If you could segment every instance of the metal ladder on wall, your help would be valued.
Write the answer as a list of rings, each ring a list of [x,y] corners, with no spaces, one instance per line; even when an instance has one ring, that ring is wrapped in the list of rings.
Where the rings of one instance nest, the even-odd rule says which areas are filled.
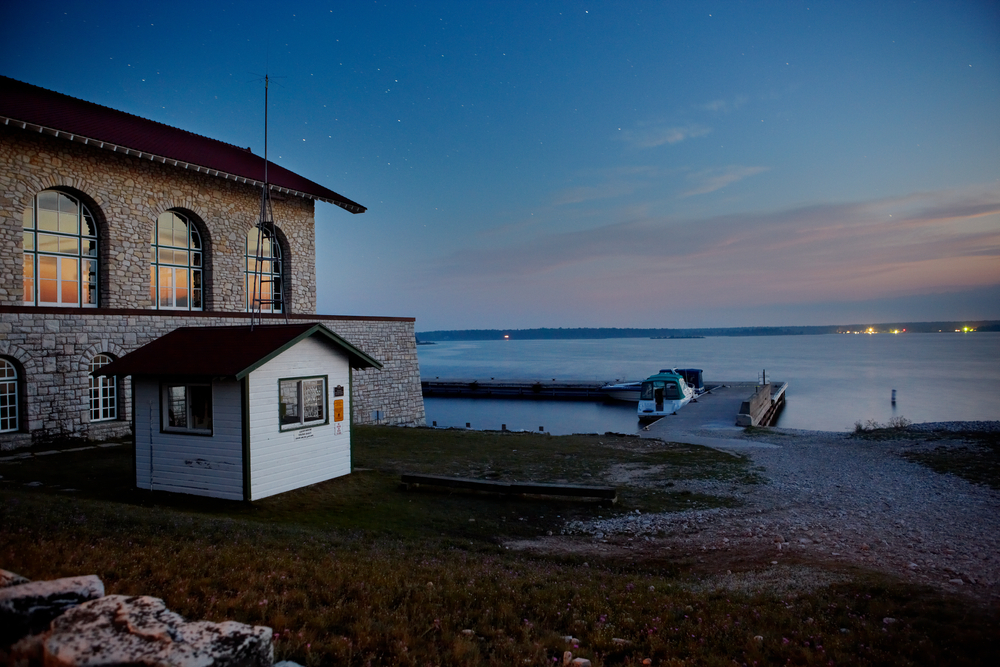
[[[270,267],[273,261],[280,261],[273,251],[273,246],[277,243],[268,177],[267,107],[269,78],[265,74],[265,138],[264,161],[264,179],[258,220],[255,226],[258,230],[250,304],[251,320],[251,329],[257,324],[263,324],[263,314],[266,305],[268,313],[274,313],[277,307],[284,315],[284,322],[288,324],[288,310],[284,303],[283,271],[262,271],[265,264]]]

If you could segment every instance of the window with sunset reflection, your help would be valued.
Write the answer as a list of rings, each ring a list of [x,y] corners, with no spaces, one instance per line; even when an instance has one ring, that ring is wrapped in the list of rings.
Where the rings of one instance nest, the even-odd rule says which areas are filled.
[[[159,216],[151,238],[150,299],[155,309],[203,310],[203,257],[201,237],[189,218],[175,211],[166,211]]]

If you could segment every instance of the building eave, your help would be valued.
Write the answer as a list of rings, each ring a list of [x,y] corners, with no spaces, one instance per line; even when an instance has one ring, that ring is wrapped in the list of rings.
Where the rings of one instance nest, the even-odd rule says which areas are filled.
[[[258,180],[201,165],[151,153],[106,141],[64,131],[0,115],[0,124],[20,129],[91,146],[96,148],[168,165],[261,188],[265,184]],[[270,189],[274,192],[332,204],[356,214],[365,212],[367,208],[349,201],[338,200],[280,186],[270,183]]]

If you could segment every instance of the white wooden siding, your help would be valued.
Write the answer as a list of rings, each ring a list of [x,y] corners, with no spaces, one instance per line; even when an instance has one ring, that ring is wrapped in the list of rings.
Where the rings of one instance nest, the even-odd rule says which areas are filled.
[[[307,338],[259,368],[249,376],[251,501],[351,473],[349,364],[346,355],[314,338]],[[327,376],[327,409],[330,423],[294,430],[280,431],[278,389],[279,379],[319,376]],[[333,422],[333,401],[343,398],[345,421]],[[338,385],[344,386],[344,397],[334,397],[334,388]]]
[[[138,378],[135,383],[135,404],[136,484],[139,488],[168,491],[239,500],[243,499],[243,483],[241,393],[239,383],[234,381],[216,381],[212,383],[213,419],[213,436],[207,436],[160,431],[161,420],[160,381],[155,378]],[[152,470],[149,462],[152,454]]]

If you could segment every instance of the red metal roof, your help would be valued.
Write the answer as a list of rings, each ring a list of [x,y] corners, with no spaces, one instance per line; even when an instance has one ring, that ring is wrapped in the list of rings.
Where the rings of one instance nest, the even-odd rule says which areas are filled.
[[[264,179],[264,159],[245,149],[113,109],[58,93],[0,75],[0,123],[64,138],[173,165],[260,186]],[[335,204],[353,213],[363,213],[367,208],[329,189],[269,161],[268,180],[274,189]]]
[[[133,375],[215,377],[232,377],[241,378],[301,340],[314,335],[347,355],[352,368],[382,368],[381,364],[322,325],[315,323],[226,327],[181,327],[159,338],[96,371],[94,375],[121,376]]]

